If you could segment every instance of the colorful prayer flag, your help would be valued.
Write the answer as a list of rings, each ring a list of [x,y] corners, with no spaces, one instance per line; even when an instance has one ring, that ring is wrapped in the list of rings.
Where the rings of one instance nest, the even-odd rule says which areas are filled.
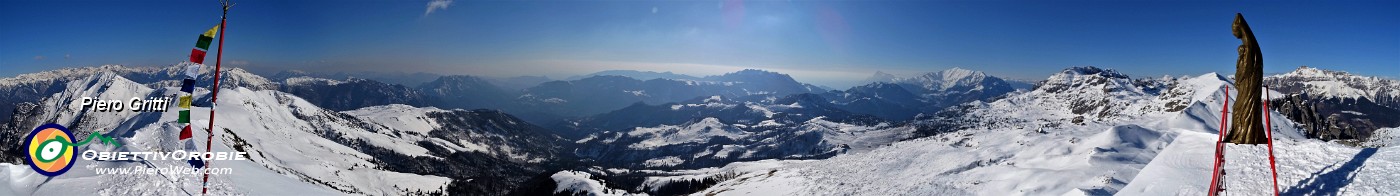
[[[192,129],[190,125],[186,125],[183,129],[179,134],[179,139],[182,140],[186,140],[192,138]]]
[[[189,123],[190,121],[190,110],[183,110],[179,111],[179,116],[177,120],[177,123]]]
[[[184,73],[187,77],[192,78],[198,78],[199,73],[202,71],[201,68],[203,65],[199,63],[183,62],[184,69]]]
[[[217,25],[204,33],[200,35],[197,43],[196,48],[202,49],[207,51],[218,31],[219,26]]]
[[[220,27],[219,25],[216,25],[201,35],[204,37],[212,37],[210,38],[216,37],[216,33],[217,34]]]
[[[209,47],[213,40],[213,38],[211,37],[206,37],[202,35],[200,35],[197,42],[196,47],[196,49],[208,50]]]
[[[190,78],[187,78],[182,81],[181,92],[192,93],[195,85],[195,80],[194,80]]]
[[[187,95],[179,97],[178,102],[178,107],[187,110],[191,107],[192,103],[192,98],[190,95]]]
[[[189,57],[190,57],[189,61],[194,63],[198,63],[202,64],[202,63],[205,58],[207,52],[205,50],[201,50],[197,48],[196,49],[192,49],[191,53]]]

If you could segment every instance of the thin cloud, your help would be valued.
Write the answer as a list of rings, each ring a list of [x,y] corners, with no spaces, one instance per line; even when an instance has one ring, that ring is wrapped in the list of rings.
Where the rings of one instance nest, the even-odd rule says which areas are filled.
[[[425,10],[424,16],[426,16],[432,13],[436,10],[444,10],[454,1],[450,0],[430,0],[427,5],[426,12]]]
[[[40,55],[38,55],[32,58],[37,61],[45,60],[46,58],[47,57]]]

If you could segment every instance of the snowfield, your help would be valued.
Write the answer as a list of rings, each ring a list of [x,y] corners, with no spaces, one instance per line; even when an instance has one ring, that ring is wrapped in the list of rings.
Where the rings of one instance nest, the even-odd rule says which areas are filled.
[[[427,192],[444,190],[451,179],[444,177],[391,172],[374,167],[374,158],[352,148],[324,138],[318,134],[338,134],[342,137],[363,139],[373,144],[407,154],[427,151],[402,139],[341,124],[302,120],[299,116],[333,122],[345,122],[335,112],[324,110],[293,96],[270,90],[257,91],[241,87],[234,89],[223,89],[220,93],[215,139],[212,152],[248,152],[247,161],[227,160],[210,162],[210,168],[230,168],[230,174],[209,176],[209,193],[215,195],[311,195],[346,194],[395,195],[418,191]],[[67,103],[76,97],[95,96],[107,99],[154,96],[164,92],[176,92],[174,88],[152,89],[114,74],[102,72],[67,83],[68,90],[48,98],[46,105],[60,107],[39,114],[39,118],[69,125],[71,131],[99,131],[113,137],[123,145],[117,148],[103,144],[92,144],[80,147],[76,151],[92,150],[118,152],[152,151],[169,152],[183,149],[178,137],[181,126],[175,122],[178,117],[177,112],[137,113],[133,112],[85,113],[72,110]],[[50,178],[36,173],[26,165],[0,164],[0,195],[179,195],[200,194],[201,175],[145,175],[97,174],[98,168],[190,168],[184,160],[92,161],[78,158],[70,170],[62,175]],[[209,107],[191,107],[194,138],[201,142],[208,137],[207,130]],[[79,122],[72,120],[75,113],[89,120]],[[207,102],[208,94],[200,93],[195,99]]]
[[[1219,129],[1220,101],[1226,94],[1218,89],[1231,83],[1214,74],[1171,80],[1176,87],[1155,95],[1138,90],[1092,92],[1070,89],[1070,93],[1100,96],[1081,96],[1078,100],[1108,97],[1107,105],[1122,109],[1096,108],[1091,109],[1109,119],[1088,120],[1082,125],[1045,126],[1069,118],[1073,114],[1056,108],[1074,105],[1060,102],[1073,99],[1055,99],[1060,95],[1037,90],[979,106],[973,112],[996,113],[1022,126],[994,123],[987,126],[897,143],[867,152],[841,155],[829,159],[805,162],[784,162],[765,171],[747,172],[695,194],[700,195],[1112,195],[1202,195],[1209,183],[1214,140]],[[1392,147],[1360,148],[1303,138],[1292,122],[1272,112],[1280,191],[1287,195],[1310,194],[1377,195],[1397,192],[1400,175],[1395,166],[1400,156]],[[1265,145],[1229,145],[1227,153],[1227,193],[1251,195],[1272,194]],[[1151,108],[1184,99],[1189,106],[1174,113]],[[1104,84],[1084,89],[1094,90],[1129,86],[1119,81],[1087,82],[1078,84]],[[1084,74],[1060,76],[1065,80],[1084,80]]]
[[[1274,147],[1278,174],[1278,188],[1281,195],[1379,195],[1394,194],[1400,187],[1400,168],[1394,168],[1400,161],[1400,152],[1391,147],[1377,148],[1359,148],[1312,140],[1275,139]],[[1133,181],[1118,194],[1124,195],[1203,195],[1208,191],[1214,144],[1217,135],[1204,133],[1187,133],[1180,136],[1170,147],[1159,154],[1157,160],[1145,167]],[[1262,145],[1241,145],[1229,144],[1226,153],[1226,194],[1261,195],[1270,194],[1274,191],[1267,156],[1267,148]]]
[[[553,192],[557,194],[564,194],[568,193],[589,195],[596,196],[647,195],[645,194],[632,194],[625,191],[606,187],[599,181],[591,179],[592,175],[586,172],[576,171],[560,171],[550,176],[556,182],[557,187]]]

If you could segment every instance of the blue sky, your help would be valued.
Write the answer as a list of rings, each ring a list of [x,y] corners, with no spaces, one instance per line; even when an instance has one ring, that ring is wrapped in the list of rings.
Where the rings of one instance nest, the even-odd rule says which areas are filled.
[[[1238,41],[1229,34],[1234,13],[1243,12],[1260,41],[1267,73],[1283,73],[1304,65],[1391,78],[1400,77],[1400,1],[826,1],[466,1],[361,0],[339,1],[278,1],[242,0],[231,10],[224,65],[266,72],[287,69],[315,71],[384,71],[495,76],[542,75],[558,78],[610,69],[629,69],[710,75],[754,67],[788,73],[805,82],[846,87],[878,70],[906,75],[960,67],[1017,79],[1041,79],[1065,67],[1090,65],[1115,69],[1135,76],[1196,75],[1210,72],[1233,73]],[[201,32],[219,22],[217,1],[149,0],[132,1],[0,0],[0,77],[67,67],[107,64],[168,65],[183,60]]]

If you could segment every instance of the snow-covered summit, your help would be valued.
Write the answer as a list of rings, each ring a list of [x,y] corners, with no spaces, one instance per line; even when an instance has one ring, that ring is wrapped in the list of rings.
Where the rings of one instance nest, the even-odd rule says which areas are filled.
[[[983,72],[964,69],[956,67],[936,72],[932,72],[910,78],[900,79],[901,82],[916,84],[926,90],[933,91],[944,91],[961,86],[977,86],[989,77]]]
[[[1161,114],[1177,111],[1183,108],[1190,102],[1196,87],[1164,92],[1169,87],[1201,86],[1192,83],[1211,83],[1209,88],[1219,88],[1223,83],[1216,77],[1208,74],[1194,78],[1205,78],[1194,80],[1188,77],[1184,80],[1174,78],[1160,79],[1133,79],[1115,71],[1092,67],[1076,67],[1066,69],[1041,82],[1034,90],[1009,95],[1003,99],[987,103],[977,102],[965,104],[956,110],[947,112],[965,112],[957,122],[977,122],[987,126],[1058,126],[1066,124],[1080,124],[1090,121],[1121,121],[1149,114]]]
[[[875,73],[860,82],[861,84],[882,83],[893,83],[898,81],[899,77],[882,71],[876,71]]]
[[[1092,90],[1101,90],[1105,92],[1112,91],[1127,91],[1124,93],[1135,93],[1139,94],[1143,93],[1139,88],[1135,87],[1131,78],[1114,70],[1109,69],[1107,70],[1090,66],[1088,67],[1074,67],[1065,69],[1053,75],[1041,82],[1035,90],[1055,93],[1074,88],[1097,88]]]
[[[345,82],[336,80],[333,79],[318,78],[307,76],[300,76],[296,77],[293,77],[283,80],[283,85],[311,85],[315,84],[320,85],[337,85]]]
[[[185,67],[178,64],[164,66],[140,66],[106,65],[91,67],[83,67],[65,68],[40,72],[23,74],[9,78],[0,78],[0,89],[7,88],[13,88],[18,86],[69,81],[101,73],[115,74],[127,79],[153,88],[165,86],[178,85],[180,80],[185,78]],[[237,67],[226,68],[222,71],[221,86],[225,88],[245,87],[258,90],[276,89],[277,83]],[[201,84],[212,84],[214,65],[201,66],[200,76],[196,81]]]
[[[1315,96],[1346,98],[1365,98],[1395,107],[1400,107],[1400,81],[1377,77],[1357,75],[1342,71],[1325,70],[1312,67],[1303,66],[1293,71],[1278,75],[1265,77],[1264,82],[1272,88],[1281,92],[1299,94],[1304,93]]]

